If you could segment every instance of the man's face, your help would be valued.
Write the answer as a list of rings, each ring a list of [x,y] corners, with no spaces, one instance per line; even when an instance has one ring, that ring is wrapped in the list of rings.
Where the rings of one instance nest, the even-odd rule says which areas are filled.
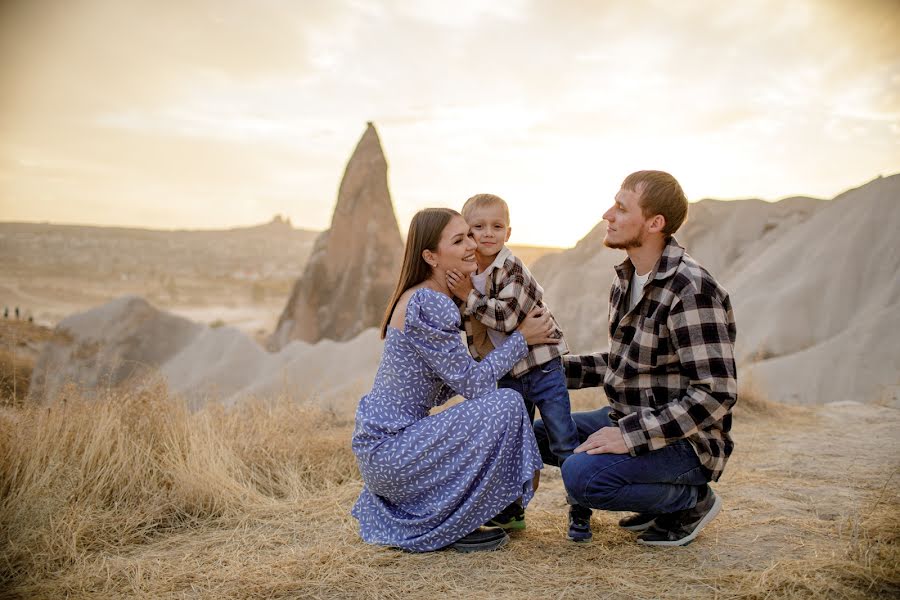
[[[631,248],[638,248],[642,246],[648,234],[647,225],[649,220],[645,218],[639,203],[641,187],[639,184],[637,192],[621,188],[616,195],[614,205],[604,213],[603,217],[608,223],[607,231],[603,244],[610,248],[627,250]]]

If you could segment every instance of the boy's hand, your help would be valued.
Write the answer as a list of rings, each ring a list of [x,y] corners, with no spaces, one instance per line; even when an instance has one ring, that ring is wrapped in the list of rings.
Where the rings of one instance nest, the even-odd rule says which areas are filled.
[[[469,294],[473,288],[471,278],[457,270],[452,269],[447,272],[447,281],[449,289],[456,297],[465,302]]]

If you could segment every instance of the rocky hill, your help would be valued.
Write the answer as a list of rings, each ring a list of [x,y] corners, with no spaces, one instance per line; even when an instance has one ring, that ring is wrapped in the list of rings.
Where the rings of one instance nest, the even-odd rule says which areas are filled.
[[[106,302],[121,295],[138,295],[169,309],[204,306],[239,306],[281,304],[295,278],[302,272],[318,232],[293,228],[288,220],[277,217],[269,223],[253,227],[226,230],[168,231],[127,228],[79,226],[38,223],[0,223],[0,306],[17,306],[43,324],[53,325],[66,316]]]
[[[726,287],[732,297],[738,329],[737,357],[740,364],[753,367],[741,371],[744,377],[761,385],[772,398],[793,403],[815,403],[847,399],[896,401],[900,388],[900,356],[892,348],[894,335],[900,328],[900,175],[880,178],[828,201],[792,197],[772,204],[758,200],[722,201],[705,200],[691,205],[687,224],[674,237]],[[545,289],[546,298],[576,352],[600,350],[607,346],[608,290],[614,276],[613,266],[625,259],[625,252],[604,248],[605,222],[601,222],[574,249],[538,260],[532,270]]]
[[[229,405],[251,397],[281,397],[301,401],[311,401],[344,414],[353,412],[357,398],[368,389],[380,355],[381,341],[375,329],[369,329],[356,338],[344,343],[325,341],[315,345],[294,341],[277,353],[267,352],[250,337],[231,327],[211,327],[161,311],[141,298],[127,296],[65,319],[56,327],[54,338],[47,341],[34,367],[29,394],[32,403],[49,403],[61,397],[72,387],[88,396],[125,384],[132,389],[162,381],[169,391],[196,406],[208,401]]]

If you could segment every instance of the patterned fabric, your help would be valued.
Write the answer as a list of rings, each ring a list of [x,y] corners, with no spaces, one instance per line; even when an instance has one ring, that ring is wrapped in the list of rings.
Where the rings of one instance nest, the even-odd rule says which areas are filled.
[[[476,338],[480,333],[473,319],[488,328],[511,334],[534,307],[547,308],[542,301],[543,290],[522,262],[505,246],[486,270],[491,273],[488,279],[490,290],[484,295],[476,289],[472,290],[461,308],[469,349],[473,357],[482,358]],[[536,367],[569,352],[562,332],[554,320],[555,329],[554,334],[559,340],[559,344],[545,344],[532,346],[527,356],[513,366],[510,374],[516,378]]]
[[[496,389],[496,380],[527,353],[526,341],[518,331],[480,363],[471,359],[459,335],[459,311],[449,296],[421,287],[409,299],[403,331],[388,327],[382,359],[371,392],[359,400],[352,446],[365,485],[351,513],[360,523],[360,536],[367,542],[416,551],[428,551],[445,547],[484,524],[517,498],[527,503],[533,495],[532,480],[542,463],[528,415],[518,392]],[[431,408],[442,404],[457,393],[468,399],[438,414],[428,415]]]
[[[572,389],[602,385],[612,408],[611,418],[617,421],[630,453],[636,455],[661,448],[683,438],[691,442],[705,471],[711,480],[719,479],[734,445],[731,437],[732,409],[737,399],[736,368],[733,353],[736,330],[731,304],[727,292],[671,237],[646,284],[641,300],[631,311],[627,310],[628,288],[634,268],[629,258],[615,268],[619,278],[611,287],[609,307],[609,352],[563,357],[568,387]]]

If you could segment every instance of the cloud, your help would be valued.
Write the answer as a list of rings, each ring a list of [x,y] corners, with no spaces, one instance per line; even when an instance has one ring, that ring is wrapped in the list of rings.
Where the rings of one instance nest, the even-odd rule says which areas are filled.
[[[874,172],[900,168],[900,39],[896,3],[873,0],[852,6],[838,0],[740,3],[659,1],[462,3],[345,1],[150,2],[20,0],[4,3],[0,17],[0,151],[0,194],[40,197],[50,215],[53,197],[81,202],[91,194],[107,197],[108,210],[133,215],[119,199],[128,196],[136,207],[171,201],[169,221],[184,226],[207,211],[235,223],[268,218],[271,206],[313,226],[326,226],[343,167],[367,120],[375,120],[385,145],[398,214],[407,215],[422,203],[455,202],[475,189],[505,189],[519,199],[539,205],[558,186],[565,197],[585,197],[601,180],[616,183],[627,169],[652,163],[684,171],[697,195],[779,195],[779,185],[798,192],[834,194],[841,182],[858,183]],[[697,165],[716,163],[715,175]]]

